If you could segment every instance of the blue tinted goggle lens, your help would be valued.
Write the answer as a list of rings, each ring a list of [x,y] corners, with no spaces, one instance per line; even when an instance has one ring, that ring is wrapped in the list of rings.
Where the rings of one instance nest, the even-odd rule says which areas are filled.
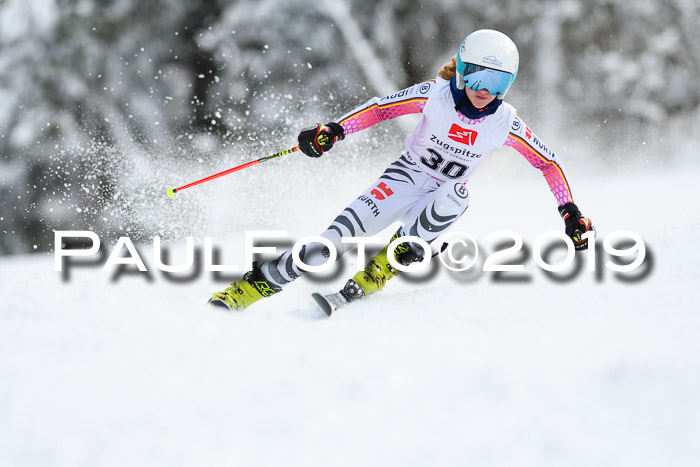
[[[508,89],[512,81],[512,74],[505,72],[492,69],[477,65],[466,63],[464,68],[463,77],[466,86],[475,91],[486,89],[493,95],[497,95],[504,94]]]

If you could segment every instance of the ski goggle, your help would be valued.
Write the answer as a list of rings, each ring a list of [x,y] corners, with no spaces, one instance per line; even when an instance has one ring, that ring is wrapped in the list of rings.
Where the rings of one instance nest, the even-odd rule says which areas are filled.
[[[484,89],[488,90],[491,95],[500,95],[505,93],[513,82],[513,75],[507,72],[501,71],[470,63],[465,63],[463,71],[463,78],[465,86],[475,91]]]

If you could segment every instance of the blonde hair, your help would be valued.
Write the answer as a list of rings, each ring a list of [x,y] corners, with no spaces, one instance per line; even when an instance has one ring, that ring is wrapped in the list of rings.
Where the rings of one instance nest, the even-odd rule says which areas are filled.
[[[439,71],[438,76],[443,79],[447,80],[451,80],[452,78],[456,76],[456,55],[451,58],[451,61],[445,63]]]

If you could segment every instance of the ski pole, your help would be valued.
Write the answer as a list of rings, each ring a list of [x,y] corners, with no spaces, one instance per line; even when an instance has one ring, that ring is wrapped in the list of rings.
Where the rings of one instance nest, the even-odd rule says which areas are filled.
[[[167,187],[166,193],[168,197],[173,197],[175,193],[180,191],[212,180],[223,176],[258,164],[270,160],[281,157],[299,150],[299,146],[295,146],[295,147],[252,161],[243,164],[218,173],[197,181],[188,184],[178,188]]]

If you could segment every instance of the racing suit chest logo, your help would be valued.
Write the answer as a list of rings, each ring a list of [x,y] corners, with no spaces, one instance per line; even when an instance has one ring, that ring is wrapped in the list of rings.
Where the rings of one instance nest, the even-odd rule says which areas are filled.
[[[453,140],[460,143],[467,145],[473,145],[475,142],[478,135],[476,131],[468,129],[463,128],[456,124],[453,124],[449,132],[448,137]]]

